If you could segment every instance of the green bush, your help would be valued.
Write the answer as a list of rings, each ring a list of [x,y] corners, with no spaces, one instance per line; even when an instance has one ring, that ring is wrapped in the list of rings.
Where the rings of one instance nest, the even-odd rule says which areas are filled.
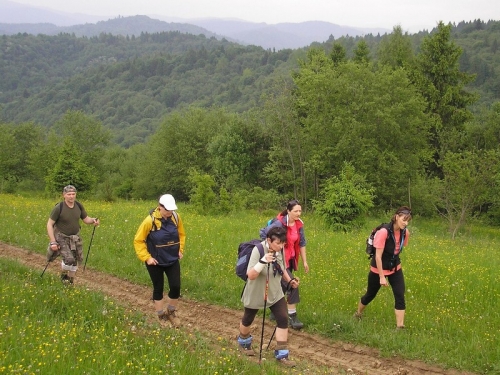
[[[320,200],[313,201],[313,205],[317,212],[323,219],[327,225],[335,230],[340,230],[347,231],[363,224],[365,216],[373,205],[373,189],[365,181],[364,177],[356,173],[354,167],[346,162],[341,172],[340,178],[335,176],[327,179],[320,193]]]

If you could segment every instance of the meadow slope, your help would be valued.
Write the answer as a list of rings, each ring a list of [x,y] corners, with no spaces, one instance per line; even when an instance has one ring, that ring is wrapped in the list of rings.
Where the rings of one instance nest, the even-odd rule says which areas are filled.
[[[419,361],[410,361],[395,357],[384,358],[379,355],[378,351],[370,348],[325,339],[315,335],[291,330],[289,340],[291,353],[296,360],[307,364],[307,374],[325,373],[325,368],[332,374],[409,375],[425,374],[430,375],[472,375],[473,373],[441,368],[429,365]],[[237,328],[241,317],[241,311],[233,310],[182,298],[179,305],[179,313],[184,325],[183,329],[201,334],[209,340],[214,346],[214,353],[220,340],[234,340],[238,332]],[[121,279],[87,268],[83,273],[80,269],[75,285],[100,291],[114,299],[128,310],[151,315],[151,291],[149,287],[137,285]],[[15,259],[28,267],[42,271],[46,264],[45,256],[25,249],[8,245],[0,242],[0,256]],[[264,348],[266,348],[274,327],[266,320],[264,338]],[[261,320],[257,319],[254,328],[254,337],[259,341],[262,327]],[[51,262],[46,272],[60,273],[60,262]],[[272,350],[263,350],[263,358],[272,359]],[[407,334],[403,332],[396,334]]]

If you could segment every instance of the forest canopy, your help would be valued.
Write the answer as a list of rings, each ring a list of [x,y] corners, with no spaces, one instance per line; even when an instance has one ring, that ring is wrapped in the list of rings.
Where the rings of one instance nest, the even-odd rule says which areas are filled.
[[[329,204],[385,210],[406,203],[424,216],[443,215],[452,229],[461,227],[469,217],[478,215],[500,224],[499,198],[500,88],[498,79],[500,23],[479,21],[454,25],[439,24],[434,31],[410,35],[397,25],[391,34],[351,38],[345,37],[299,50],[268,51],[256,46],[243,46],[223,40],[173,32],[126,37],[103,34],[90,38],[64,34],[55,36],[20,34],[0,37],[1,109],[0,154],[1,192],[37,190],[56,195],[61,183],[77,181],[81,192],[102,199],[151,199],[168,190],[182,200],[208,204],[217,212],[247,208],[264,209],[270,205],[280,207],[287,199],[298,198],[305,208],[328,212]]]

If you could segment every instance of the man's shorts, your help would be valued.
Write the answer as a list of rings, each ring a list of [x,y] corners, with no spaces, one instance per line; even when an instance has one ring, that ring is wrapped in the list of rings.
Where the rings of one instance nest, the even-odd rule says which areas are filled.
[[[57,232],[56,236],[56,240],[60,247],[58,251],[52,251],[49,246],[47,252],[47,261],[52,261],[60,255],[62,256],[63,260],[66,265],[76,265],[83,262],[83,241],[79,235],[67,236]]]

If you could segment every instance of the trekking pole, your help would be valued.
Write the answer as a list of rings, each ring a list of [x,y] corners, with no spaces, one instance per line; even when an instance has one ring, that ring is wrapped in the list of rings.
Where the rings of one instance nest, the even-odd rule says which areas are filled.
[[[95,224],[94,226],[91,237],[88,250],[87,253],[84,265],[83,271],[85,271],[86,266],[90,251],[96,227]],[[99,218],[95,218],[95,221],[99,220],[97,219]]]
[[[266,349],[269,350],[270,345],[273,339],[276,332],[277,326],[277,324],[274,329],[268,344]]]
[[[43,277],[44,274],[50,262],[50,261],[51,260],[47,261],[47,263],[41,275],[40,274],[40,278]]]
[[[267,302],[268,294],[269,280],[269,276],[270,264],[268,263],[267,269],[266,284],[265,288],[264,305],[263,319],[262,326],[259,356],[259,364],[261,364],[262,355],[263,339],[264,333],[265,315]]]

